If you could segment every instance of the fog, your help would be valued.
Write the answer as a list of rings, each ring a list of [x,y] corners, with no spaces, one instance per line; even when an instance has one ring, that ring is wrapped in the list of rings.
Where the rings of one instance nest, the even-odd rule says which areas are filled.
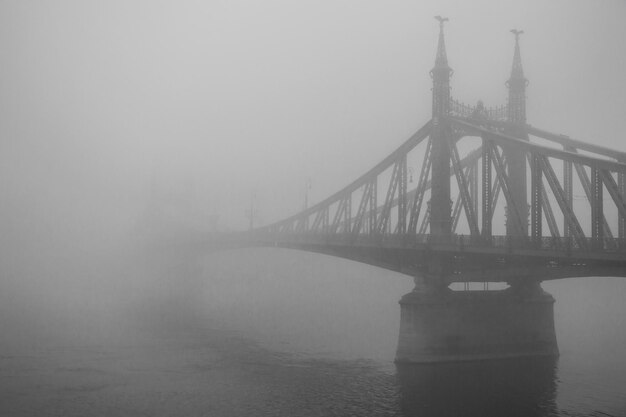
[[[452,95],[470,104],[482,99],[487,106],[504,104],[513,51],[512,28],[524,29],[521,44],[525,75],[528,79],[528,120],[532,125],[626,152],[626,50],[625,1],[362,1],[120,1],[30,1],[4,0],[0,2],[0,325],[0,349],[20,349],[30,345],[86,343],[137,334],[131,322],[189,314],[208,297],[202,267],[185,265],[186,259],[147,253],[139,242],[148,234],[169,227],[195,231],[246,229],[252,197],[256,224],[268,224],[303,208],[306,182],[310,181],[309,202],[315,203],[349,183],[395,149],[430,118],[431,82],[428,72],[433,66],[438,30],[434,15],[447,15],[446,42],[449,61],[453,70]],[[325,274],[336,277],[354,267],[354,274],[401,280],[390,298],[410,287],[410,280],[372,268],[324,259]],[[216,300],[247,295],[250,290],[220,283],[210,288]],[[269,268],[302,256],[285,252],[272,258]],[[278,300],[299,292],[295,287],[273,293]],[[214,304],[214,315],[225,314],[226,302]],[[241,258],[256,268],[256,255]],[[345,289],[342,300],[349,301],[352,290]],[[357,339],[349,346],[358,350],[362,340]]]

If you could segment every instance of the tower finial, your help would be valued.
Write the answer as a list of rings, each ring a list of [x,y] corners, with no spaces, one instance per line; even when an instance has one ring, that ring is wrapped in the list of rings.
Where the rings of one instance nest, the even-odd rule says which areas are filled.
[[[445,22],[449,20],[449,19],[439,15],[434,18],[440,22],[440,29],[443,30],[444,21]]]
[[[519,35],[523,34],[525,32],[522,30],[513,29],[509,31],[514,34],[517,42],[519,41]]]
[[[436,59],[435,64],[435,68],[444,68],[450,70],[448,63],[446,50],[445,45],[444,33],[443,29],[444,27],[444,23],[450,19],[438,15],[434,18],[439,21],[440,28],[438,44]]]
[[[510,32],[514,34],[515,38],[515,48],[511,75],[510,79],[521,79],[525,80],[521,59],[520,49],[519,42],[519,36],[525,32],[522,30],[512,29]]]
[[[521,59],[519,40],[519,36],[524,32],[513,28],[510,32],[514,34],[515,38],[515,48],[511,73],[509,80],[504,84],[509,88],[508,109],[508,119],[510,122],[522,124],[526,123],[526,100],[525,91],[528,81],[524,75]]]

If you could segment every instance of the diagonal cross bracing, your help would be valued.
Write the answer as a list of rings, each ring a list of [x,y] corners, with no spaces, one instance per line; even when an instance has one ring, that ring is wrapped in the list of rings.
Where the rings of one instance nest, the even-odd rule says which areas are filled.
[[[548,198],[547,191],[546,193],[545,187],[542,187],[542,209],[545,213],[547,222],[552,237],[560,238],[560,235],[554,214]]]
[[[620,217],[626,217],[626,196],[620,192],[620,188],[610,172],[605,170],[600,170],[600,174],[602,178],[602,180],[614,202],[617,207]]]
[[[517,228],[520,235],[525,235],[524,230],[525,225],[523,224],[521,216],[517,207],[510,193],[508,182],[508,179],[502,158],[496,146],[488,140],[483,142],[483,145],[488,147],[491,154],[491,158],[495,167],[496,173],[500,180],[500,184],[507,203],[509,214],[512,214],[513,220],[516,228]]]
[[[541,189],[541,196],[540,200],[542,213],[545,213],[548,226],[552,237],[560,238],[560,235],[554,214],[545,188],[542,184]],[[527,155],[527,160],[532,169],[533,166],[533,159],[531,155]],[[537,169],[541,169],[540,167]],[[532,176],[532,170],[531,173]]]
[[[462,197],[461,199],[460,193],[455,202],[452,215],[453,219],[452,226],[452,232],[455,233],[460,218],[462,202]],[[474,164],[465,168],[464,176],[465,180],[469,187],[471,191],[474,186],[474,182],[473,177],[476,170]],[[476,206],[476,199],[477,193],[470,192],[470,199],[473,204],[474,213],[477,213],[475,206]]]
[[[315,213],[327,206],[340,202],[347,195],[357,190],[368,182],[375,178],[398,160],[401,156],[406,154],[422,142],[425,138],[429,136],[432,124],[432,120],[428,122],[394,151],[366,173],[339,191],[333,194],[327,198],[303,211],[276,223],[259,228],[258,230],[269,230],[274,226],[287,224],[290,222]],[[349,214],[348,220],[352,217]]]
[[[545,175],[547,181],[555,197],[568,224],[569,229],[577,242],[580,248],[586,248],[587,244],[583,231],[573,210],[567,202],[564,190],[561,187],[555,173],[545,155],[540,157],[541,167]]]
[[[352,221],[353,226],[351,233],[354,235],[359,234],[361,230],[363,224],[367,206],[369,202],[372,189],[372,182],[370,182],[365,185],[364,189],[356,216]]]
[[[457,181],[459,189],[459,192],[468,222],[470,229],[471,236],[477,236],[480,234],[478,227],[476,214],[474,211],[474,205],[470,196],[469,185],[466,177],[463,173],[459,161],[460,160],[457,147],[455,143],[449,142],[448,141],[451,152],[451,158],[454,171]]]
[[[594,157],[553,148],[522,140],[514,137],[490,130],[457,118],[447,117],[448,120],[454,125],[462,128],[479,136],[483,135],[498,145],[502,144],[517,148],[526,152],[536,152],[548,157],[554,158],[566,161],[570,161],[584,165],[597,167],[599,169],[606,169],[613,172],[622,172],[626,173],[626,163],[597,158]]]
[[[393,200],[397,189],[399,185],[401,173],[401,161],[399,161],[394,164],[394,166],[385,201],[377,226],[377,233],[382,234],[384,233],[390,220],[391,210]]]
[[[582,186],[588,201],[592,204],[593,198],[592,188],[591,181],[584,167],[580,164],[573,164]],[[602,224],[604,234],[608,237],[612,237],[612,233],[609,226],[607,221],[603,213],[601,215],[602,218],[600,220]],[[577,152],[574,149],[573,152]]]
[[[415,192],[414,200],[411,209],[408,231],[414,233],[416,230],[419,216],[423,202],[425,193],[427,189],[427,181],[431,170],[432,156],[431,158],[432,142],[432,137],[428,142],[423,161],[419,179]]]

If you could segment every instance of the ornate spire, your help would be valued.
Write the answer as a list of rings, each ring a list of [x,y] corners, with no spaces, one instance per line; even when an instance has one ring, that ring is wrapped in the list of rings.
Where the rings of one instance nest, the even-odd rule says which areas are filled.
[[[435,65],[430,72],[433,82],[433,116],[444,115],[449,114],[450,90],[450,77],[453,72],[448,63],[445,44],[443,28],[444,24],[449,19],[439,16],[434,17],[439,21],[440,28],[438,45]]]
[[[519,36],[525,32],[515,29],[510,30],[515,36],[515,49],[514,53],[512,69],[510,79],[509,81],[514,80],[522,80],[526,81],[524,76],[521,58],[519,42]]]
[[[524,32],[513,28],[511,31],[515,36],[515,49],[511,74],[509,80],[505,83],[509,90],[508,105],[508,120],[513,123],[522,124],[526,124],[526,99],[525,92],[528,81],[524,76],[519,45],[519,35]]]
[[[437,69],[445,69],[450,70],[448,63],[443,29],[444,27],[444,22],[448,21],[448,18],[444,18],[440,16],[435,16],[435,19],[439,20],[440,28],[437,51],[434,70]]]

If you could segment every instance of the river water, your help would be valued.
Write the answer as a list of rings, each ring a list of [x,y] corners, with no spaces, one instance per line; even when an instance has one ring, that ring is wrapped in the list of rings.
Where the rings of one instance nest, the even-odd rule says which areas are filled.
[[[614,278],[587,278],[545,283],[544,288],[556,297],[555,316],[561,356],[556,360],[518,360],[396,368],[393,362],[399,327],[399,298],[413,287],[410,278],[368,266],[313,254],[281,250],[261,249],[212,254],[199,260],[162,256],[139,256],[97,273],[110,279],[108,285],[81,288],[61,315],[58,303],[39,317],[24,321],[7,320],[0,359],[0,416],[495,416],[626,416],[626,280]],[[14,305],[4,315],[19,316],[19,308]],[[52,291],[46,298],[60,297]],[[79,297],[86,305],[76,304]]]

